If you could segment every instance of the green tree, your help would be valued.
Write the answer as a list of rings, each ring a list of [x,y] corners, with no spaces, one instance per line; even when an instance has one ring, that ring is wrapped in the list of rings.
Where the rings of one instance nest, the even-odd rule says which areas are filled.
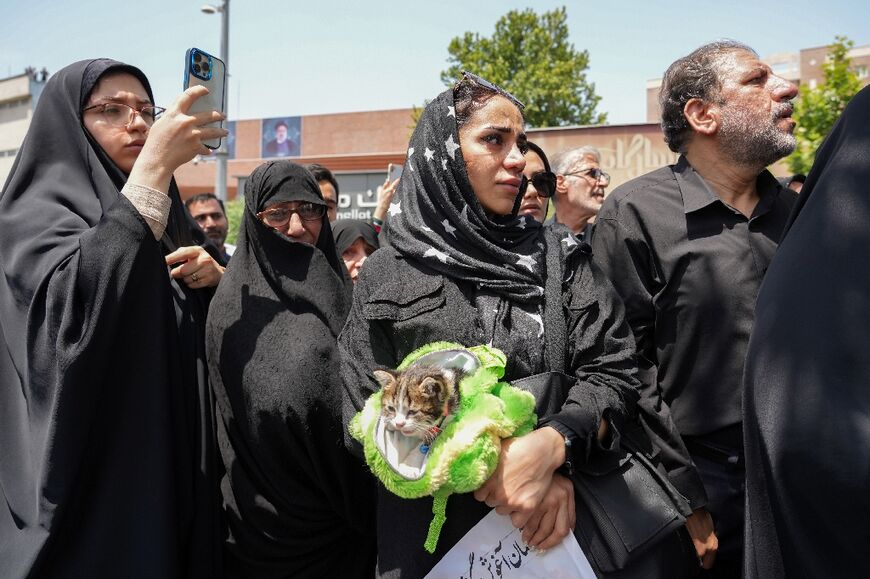
[[[585,72],[589,64],[589,56],[586,50],[579,51],[568,41],[567,10],[563,7],[538,15],[531,9],[510,11],[498,20],[492,37],[482,37],[476,33],[466,32],[463,36],[454,38],[448,46],[450,67],[441,74],[442,81],[450,85],[461,76],[461,70],[468,70],[504,88],[526,104],[525,117],[528,124],[533,127],[601,124],[606,123],[606,114],[595,111],[601,98],[595,93],[594,84],[587,81]]]
[[[237,238],[241,221],[244,208],[244,195],[240,194],[233,200],[225,202],[225,208],[229,226],[227,238],[225,242],[235,245]]]
[[[847,54],[855,43],[844,36],[837,36],[829,51],[823,68],[824,82],[815,88],[810,88],[806,85],[801,85],[799,97],[795,103],[794,118],[797,124],[795,131],[797,142],[797,149],[786,160],[790,170],[796,173],[808,173],[813,163],[818,148],[833,126],[848,102],[861,89],[861,84],[851,66],[851,61]]]

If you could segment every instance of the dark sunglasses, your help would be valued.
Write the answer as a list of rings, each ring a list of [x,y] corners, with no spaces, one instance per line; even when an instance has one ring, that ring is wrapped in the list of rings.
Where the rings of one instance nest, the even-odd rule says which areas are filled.
[[[534,187],[539,196],[548,198],[553,196],[555,193],[557,179],[555,174],[549,171],[541,171],[532,175],[532,176],[529,180]]]
[[[521,110],[525,109],[525,105],[522,102],[509,92],[489,81],[479,76],[467,71],[462,71],[463,80],[467,79],[481,86],[499,94],[507,98]]]

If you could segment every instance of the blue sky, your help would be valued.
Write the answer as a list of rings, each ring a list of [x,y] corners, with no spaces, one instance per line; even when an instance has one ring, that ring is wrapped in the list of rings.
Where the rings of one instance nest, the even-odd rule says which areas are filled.
[[[565,4],[573,44],[591,54],[588,74],[602,100],[598,109],[608,112],[611,124],[645,121],[645,87],[647,79],[659,77],[669,63],[707,41],[725,37],[741,40],[763,55],[828,44],[839,34],[847,35],[859,45],[870,45],[870,1],[837,0],[652,2],[632,0],[601,2],[476,2],[472,0],[339,2],[332,0],[301,2],[270,0],[231,0],[229,111],[231,119],[270,117],[410,107],[441,92],[440,73],[447,65],[447,45],[452,38],[469,31],[490,35],[498,18],[510,9],[531,7],[540,12]],[[150,78],[159,104],[171,103],[181,90],[184,53],[191,45],[219,54],[220,16],[200,13],[201,0],[151,0],[145,4],[116,0],[0,0],[0,78],[19,73],[29,65],[54,71],[78,59],[107,56],[140,66]]]

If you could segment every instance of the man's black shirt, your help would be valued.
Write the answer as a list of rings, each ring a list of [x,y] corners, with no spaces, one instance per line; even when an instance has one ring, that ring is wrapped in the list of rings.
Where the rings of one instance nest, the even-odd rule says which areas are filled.
[[[722,430],[731,431],[742,422],[741,400],[743,363],[754,318],[755,300],[763,277],[775,251],[797,193],[782,187],[767,170],[756,179],[760,198],[750,219],[722,201],[681,155],[677,164],[660,169],[619,186],[605,201],[596,221],[592,242],[595,261],[604,269],[626,304],[627,312],[637,343],[643,401],[665,424],[674,425],[681,435],[705,437]],[[677,435],[662,433],[664,444],[679,454],[686,454]]]

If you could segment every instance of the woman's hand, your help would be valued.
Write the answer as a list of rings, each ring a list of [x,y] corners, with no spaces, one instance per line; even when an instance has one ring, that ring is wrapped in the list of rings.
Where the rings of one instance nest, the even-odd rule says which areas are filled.
[[[225,116],[217,111],[202,112],[191,115],[187,112],[195,101],[209,92],[204,86],[193,86],[184,91],[170,108],[149,129],[144,146],[130,173],[129,182],[167,192],[173,172],[180,166],[189,161],[197,154],[209,154],[210,150],[203,145],[203,140],[225,137],[228,133],[226,129],[204,126],[211,123],[223,120]]]
[[[170,276],[174,279],[183,281],[189,288],[196,289],[217,286],[223,275],[225,268],[219,265],[201,246],[189,246],[180,248],[166,256],[166,263],[171,267]]]
[[[537,549],[546,550],[557,545],[574,529],[576,522],[576,515],[573,484],[568,478],[556,473],[548,490],[538,508],[532,515],[522,530],[522,538],[525,543]]]
[[[563,436],[552,427],[544,427],[521,437],[506,439],[502,443],[498,467],[486,483],[474,493],[476,499],[496,509],[499,514],[510,515],[513,525],[518,528],[523,528],[537,510],[550,488],[554,471],[565,462],[565,445]]]
[[[378,188],[378,204],[373,214],[373,218],[383,220],[387,213],[393,197],[397,188],[399,182],[398,178],[391,182],[390,183],[389,174],[383,185]]]

